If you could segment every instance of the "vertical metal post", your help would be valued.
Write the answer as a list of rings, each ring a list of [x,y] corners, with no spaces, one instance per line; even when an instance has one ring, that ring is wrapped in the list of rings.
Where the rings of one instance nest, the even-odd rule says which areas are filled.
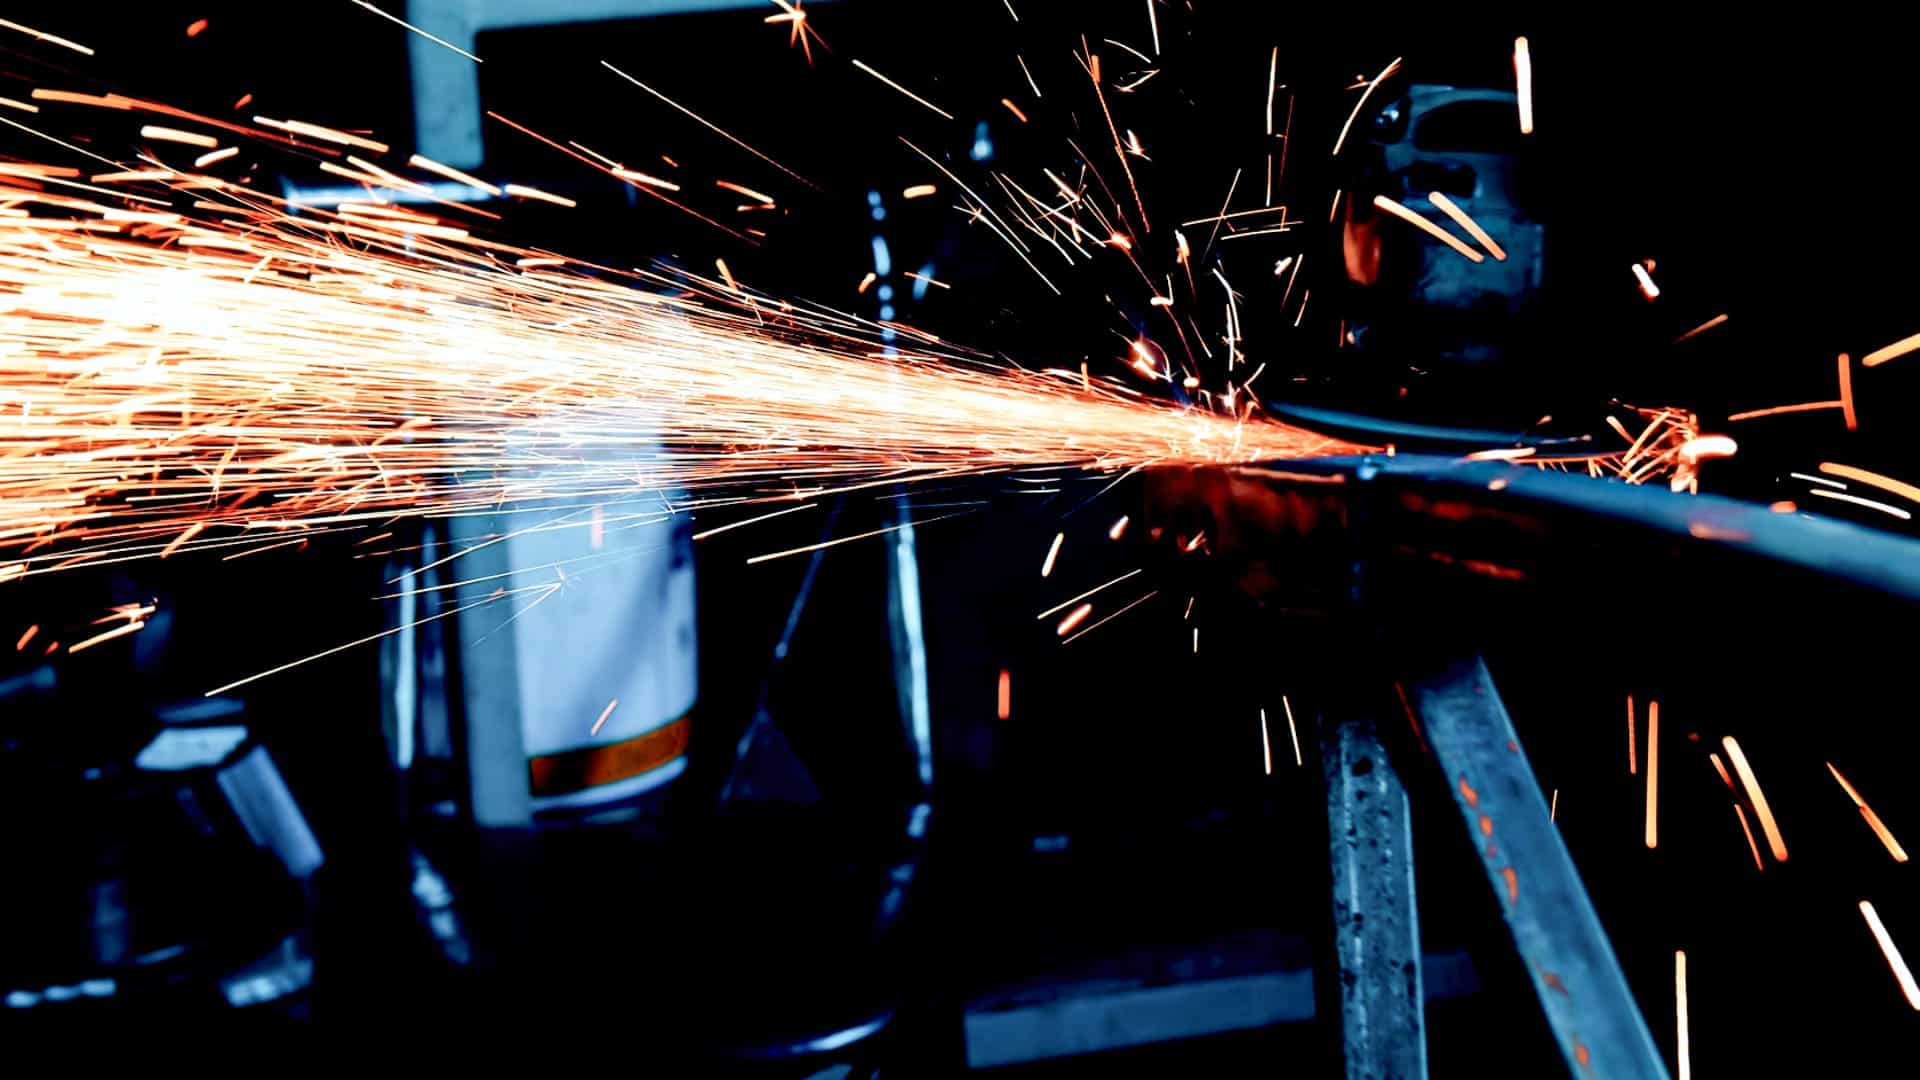
[[[1516,948],[1574,1077],[1665,1080],[1668,1072],[1558,830],[1550,820],[1548,806],[1483,661],[1477,656],[1436,666],[1408,684],[1409,701],[1428,747],[1439,765],[1496,894]]]
[[[1372,714],[1349,706],[1347,712],[1320,720],[1321,755],[1326,784],[1331,865],[1333,938],[1345,1078],[1349,1080],[1425,1080],[1427,1070],[1419,932],[1413,873],[1410,814],[1405,788],[1379,737]]]
[[[467,620],[458,628],[465,745],[471,815],[475,824],[487,828],[519,828],[531,825],[530,783],[520,707],[516,639],[512,627],[486,627],[485,622],[505,620],[504,610],[490,620],[485,616]],[[511,570],[508,548],[504,542],[486,542],[511,530],[507,518],[456,516],[448,520],[449,547],[460,553],[460,566],[472,582],[457,591],[458,604],[479,603],[496,585],[493,577]]]

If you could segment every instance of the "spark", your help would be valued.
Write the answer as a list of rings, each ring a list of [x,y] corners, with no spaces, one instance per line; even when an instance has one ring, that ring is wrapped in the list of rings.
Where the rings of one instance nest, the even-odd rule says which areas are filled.
[[[1032,76],[1030,70],[1027,66],[1023,56],[1016,54],[1016,58],[1036,98],[1039,99],[1043,96]]]
[[[1016,117],[1020,122],[1024,124],[1029,122],[1028,117],[1011,99],[1001,98],[1001,104]]]
[[[1056,627],[1056,636],[1064,637],[1083,622],[1092,613],[1093,605],[1089,602],[1082,603],[1061,620]]]
[[[1156,0],[1146,0],[1151,31],[1153,51],[1156,56],[1160,54],[1161,49],[1155,4]]]
[[[1691,1080],[1692,1073],[1687,993],[1687,959],[1684,950],[1675,950],[1676,1049],[1679,1080]]]
[[[1294,715],[1291,710],[1290,702],[1287,696],[1283,694],[1282,699],[1284,713],[1287,719],[1292,747],[1296,762],[1296,767],[1303,767],[1303,760]]]
[[[1396,58],[1368,83],[1337,137],[1332,153],[1338,157],[1354,121],[1363,109],[1366,102],[1379,84],[1399,67],[1402,58]]]
[[[257,115],[252,118],[254,122],[263,126],[327,142],[368,150],[380,154],[388,152],[390,147],[386,144],[352,133],[325,126],[297,120],[280,120]]]
[[[930,276],[915,272],[908,272],[904,275],[910,279],[924,282],[932,286],[950,290],[951,286],[947,283],[942,282]]]
[[[1737,453],[1738,446],[1735,440],[1723,435],[1700,435],[1686,440],[1678,448],[1678,453],[1682,461],[1691,463],[1703,460],[1730,457]]]
[[[1727,417],[1728,422],[1736,422],[1776,415],[1838,408],[1845,409],[1845,401],[1834,400],[1803,403],[1765,408],[1733,414]]]
[[[867,290],[877,279],[877,273],[870,271],[863,276],[856,289],[857,294],[864,294]]]
[[[69,654],[79,652],[105,642],[135,633],[144,628],[147,623],[143,620],[135,620],[75,643],[67,648]]]
[[[1108,531],[1109,541],[1118,541],[1124,534],[1129,523],[1129,515],[1123,515],[1112,524]]]
[[[8,97],[0,96],[0,106],[11,108],[30,113],[38,113],[40,110],[38,106]]]
[[[1056,534],[1049,548],[1040,571],[1040,576],[1044,578],[1049,577],[1055,565],[1064,541],[1064,532]]]
[[[1863,367],[1874,367],[1920,349],[1920,334],[1915,334],[1868,353],[1862,360]]]
[[[1513,60],[1515,71],[1519,129],[1524,136],[1534,132],[1533,78],[1529,42],[1525,36],[1515,38]]]
[[[1507,256],[1503,248],[1469,215],[1442,192],[1435,191],[1429,194],[1429,201],[1467,232],[1498,261],[1505,261]]]
[[[1837,376],[1844,423],[1849,431],[1858,430],[1858,423],[1854,403],[1851,380],[1851,363],[1849,355],[1843,352],[1837,355]]]
[[[1651,302],[1658,298],[1660,294],[1660,290],[1653,280],[1646,266],[1637,262],[1632,264],[1630,268],[1638,283],[1640,289],[1647,300]]]
[[[35,637],[38,633],[39,629],[39,624],[30,624],[18,639],[16,643],[16,652],[23,651],[26,647]]]
[[[853,59],[853,65],[914,101],[948,120],[953,120],[954,116],[950,113],[884,75],[858,59]]]
[[[140,130],[140,137],[160,141],[170,142],[211,149],[218,145],[218,140],[212,136],[156,125],[143,125]]]
[[[1549,818],[1550,823],[1554,822],[1557,818],[1557,811],[1558,791],[1557,787],[1553,789],[1550,797]]]
[[[1272,763],[1269,732],[1265,708],[1259,709],[1264,773],[1270,776],[1272,772]]]
[[[412,154],[409,159],[409,165],[486,192],[497,198],[503,194],[502,189],[462,171],[417,154]]]
[[[1158,594],[1158,590],[1153,590],[1065,639],[1064,644],[1069,644],[1127,613],[1151,599]]]
[[[1095,595],[1113,585],[1137,575],[1142,572],[1144,568],[1139,568],[1121,575],[1040,613],[1036,617],[1036,621],[1043,620],[1049,616],[1074,604]]]
[[[610,700],[594,722],[589,732],[590,736],[596,736],[607,720],[615,710],[619,702],[617,697]]]
[[[1741,827],[1758,872],[1764,872],[1765,867],[1756,841],[1745,815],[1743,806],[1736,801],[1734,805],[1738,821]]]
[[[435,43],[476,63],[483,63],[481,58],[456,46],[449,42],[403,20],[383,10],[366,0],[351,0],[358,6],[404,28],[410,32]]]
[[[790,23],[789,48],[799,45],[810,67],[813,62],[808,36],[819,37],[812,29],[802,5],[802,0],[771,0],[781,9],[781,13],[766,17],[763,21],[768,24]]]
[[[920,184],[905,188],[902,192],[902,198],[908,200],[934,195],[938,190],[936,185],[930,184]]]
[[[204,32],[210,26],[210,20],[206,18],[200,18],[189,24],[185,31],[187,38],[193,38]]]
[[[1637,774],[1638,770],[1637,761],[1637,744],[1638,740],[1636,714],[1634,699],[1632,695],[1627,695],[1627,726],[1629,771],[1630,775]]]
[[[543,191],[535,188],[518,184],[510,183],[503,186],[504,193],[510,196],[547,202],[564,207],[572,208],[578,205],[575,200]]]
[[[728,132],[676,102],[607,61],[602,59],[601,64],[610,71],[726,139],[730,142],[816,191],[821,190],[818,185],[792,170]]]
[[[1914,977],[1870,901],[1862,900],[1859,904],[1859,908],[1884,956],[1909,1005],[1920,1012],[1920,984],[1916,984]]]
[[[0,28],[16,31],[44,42],[66,48],[86,56],[95,56],[95,51],[91,48],[64,38],[37,30],[0,17]]]
[[[194,160],[194,167],[199,170],[236,156],[239,152],[239,146],[229,146],[200,156]]]
[[[1434,238],[1444,243],[1470,261],[1476,263],[1484,262],[1483,255],[1417,212],[1384,195],[1375,195],[1373,205],[1415,226]]]
[[[806,503],[806,504],[790,507],[734,522],[693,534],[691,540],[698,541],[739,528],[793,513],[816,508],[818,503]]]
[[[1733,780],[1717,752],[1710,752],[1709,757],[1711,763],[1727,788],[1731,791],[1735,790]]]
[[[1011,674],[1009,669],[1001,668],[998,677],[996,716],[1000,720],[1006,720],[1010,718],[1011,712]]]
[[[804,546],[754,556],[746,560],[749,566],[796,554],[802,554],[891,533],[909,527],[915,528],[954,517],[959,513],[952,513],[894,525]]]
[[[1674,339],[1673,344],[1678,344],[1691,339],[1707,331],[1715,328],[1727,322],[1730,316],[1725,313],[1721,313]]]
[[[1841,492],[1818,489],[1809,492],[1814,495],[1846,502],[1879,511],[1902,520],[1911,520],[1912,514],[1908,511],[1880,502]]]
[[[1819,466],[1821,472],[1829,475],[1842,477],[1892,493],[1910,501],[1920,502],[1920,487],[1852,466],[1823,461]]]
[[[726,180],[715,180],[716,186],[736,193],[756,201],[764,205],[771,206],[775,204],[775,199],[771,196]],[[657,184],[662,181],[652,181]]]
[[[1274,95],[1277,87],[1277,45],[1272,50],[1270,60],[1269,80],[1268,84],[1265,109],[1265,133],[1269,136],[1274,135],[1273,108]]]
[[[1831,762],[1827,762],[1827,767],[1886,849],[1895,862],[1903,863],[1909,860],[1907,854],[1878,816],[1864,800],[1857,790],[1846,779]]]
[[[1650,701],[1648,710],[1647,766],[1646,777],[1644,841],[1649,850],[1657,848],[1658,760],[1659,718],[1659,701]]]
[[[1731,734],[1723,737],[1723,746],[1753,805],[1772,854],[1777,862],[1785,862],[1788,857],[1788,852],[1769,806],[1754,774],[1736,740]]]

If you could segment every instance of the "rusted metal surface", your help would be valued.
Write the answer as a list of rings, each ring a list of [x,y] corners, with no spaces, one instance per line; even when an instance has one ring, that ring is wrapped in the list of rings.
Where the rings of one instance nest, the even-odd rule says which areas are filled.
[[[1666,1079],[1668,1072],[1559,832],[1550,821],[1549,808],[1483,661],[1476,657],[1435,666],[1407,684],[1407,694],[1433,758],[1444,775],[1498,901],[1513,941],[1573,1077]]]
[[[1423,982],[1408,799],[1404,786],[1369,713],[1363,708],[1344,708],[1323,719],[1320,728],[1321,756],[1326,784],[1332,888],[1331,915],[1344,1075],[1349,1080],[1423,1080],[1427,1075]]]

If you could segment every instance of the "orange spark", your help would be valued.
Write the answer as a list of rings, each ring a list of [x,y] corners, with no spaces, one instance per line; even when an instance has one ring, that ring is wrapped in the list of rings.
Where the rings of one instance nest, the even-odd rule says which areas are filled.
[[[135,620],[69,646],[68,654],[77,653],[101,643],[137,632],[146,625],[145,620]]]
[[[210,24],[210,20],[206,18],[201,18],[190,23],[186,29],[185,33],[187,37],[192,38],[196,37],[205,31]]]
[[[902,198],[909,200],[934,195],[938,190],[935,184],[919,184],[905,188],[902,192]]]
[[[1920,984],[1916,984],[1914,977],[1871,903],[1863,899],[1859,904],[1859,908],[1868,925],[1909,1005],[1920,1012]]]
[[[869,271],[863,277],[859,283],[856,290],[857,294],[864,294],[869,287],[877,280],[877,275],[873,272]]]
[[[1914,502],[1920,502],[1920,487],[1852,466],[1823,461],[1819,466],[1820,472],[1856,481],[1888,492]]]
[[[140,137],[160,141],[171,142],[207,148],[212,148],[218,146],[218,139],[208,135],[155,125],[144,125],[140,130]]]
[[[1112,524],[1108,531],[1110,541],[1117,541],[1124,535],[1129,523],[1129,515],[1123,515]]]
[[[1757,871],[1764,872],[1764,864],[1750,827],[1747,822],[1743,807],[1736,801],[1734,806],[1738,820],[1750,849]]]
[[[1627,695],[1627,725],[1629,760],[1629,774],[1637,774],[1637,744],[1638,740],[1637,727],[1634,699],[1632,695]]]
[[[1505,261],[1507,257],[1503,248],[1469,215],[1442,192],[1434,191],[1429,196],[1430,202],[1466,231],[1498,261]]]
[[[1373,205],[1415,226],[1434,238],[1441,241],[1471,262],[1479,263],[1484,261],[1484,256],[1419,213],[1384,195],[1375,195]]]
[[[1846,409],[1846,401],[1836,400],[1803,403],[1765,408],[1733,414],[1727,417],[1728,422],[1736,422],[1769,416],[1793,413],[1837,408]]]
[[[1019,120],[1023,124],[1029,122],[1028,118],[1024,112],[1013,102],[1010,99],[1002,98],[1000,103]]]
[[[505,194],[516,197],[539,200],[570,208],[577,206],[577,202],[571,199],[549,193],[527,186],[510,183],[503,186]]]
[[[1845,426],[1850,431],[1859,429],[1853,398],[1850,367],[1851,363],[1849,355],[1843,352],[1837,356],[1838,382]]]
[[[237,155],[240,149],[236,146],[229,146],[200,156],[194,160],[194,168],[203,169],[219,162],[224,161]]]
[[[1909,860],[1907,854],[1885,825],[1857,791],[1837,769],[1832,763],[1828,762],[1827,767],[1861,814],[1896,863],[1903,863]]]
[[[1010,718],[1011,712],[1011,677],[1009,669],[1004,668],[999,671],[997,693],[997,705],[996,712],[997,718],[1004,721]]]
[[[28,644],[32,641],[37,634],[39,630],[38,624],[32,624],[25,630],[16,642],[16,651],[23,651]]]
[[[504,194],[501,188],[462,171],[417,154],[412,154],[409,159],[409,165],[441,176],[454,181],[486,192],[496,198]]]
[[[1710,752],[1710,761],[1729,791],[1734,791],[1734,785],[1732,777],[1727,771],[1718,753]]]
[[[1723,745],[1736,772],[1739,776],[1758,817],[1763,831],[1767,838],[1770,850],[1776,861],[1785,862],[1788,856],[1788,852],[1769,806],[1753,772],[1733,735],[1723,737]]]
[[[774,205],[775,201],[773,197],[757,191],[729,181],[721,180],[715,180],[716,186],[736,193],[768,206]]]
[[[1674,340],[1673,344],[1679,344],[1721,325],[1728,321],[1729,316],[1723,313],[1715,316],[1681,335]]]
[[[1056,635],[1064,637],[1083,622],[1092,613],[1093,605],[1089,602],[1081,604],[1061,620],[1056,627]]]
[[[1915,334],[1868,353],[1862,360],[1863,367],[1873,367],[1920,349],[1920,334]]]
[[[1055,565],[1064,541],[1064,532],[1056,534],[1047,552],[1039,575],[1044,578],[1049,577]]]
[[[1638,262],[1631,264],[1631,270],[1638,283],[1640,289],[1647,300],[1651,302],[1658,298],[1660,290],[1652,278],[1646,266]]]

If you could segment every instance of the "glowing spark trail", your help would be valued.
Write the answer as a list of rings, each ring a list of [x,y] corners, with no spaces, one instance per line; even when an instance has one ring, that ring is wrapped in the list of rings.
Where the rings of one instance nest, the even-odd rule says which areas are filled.
[[[570,508],[621,493],[690,492],[693,507],[725,488],[733,498],[790,499],[794,483],[840,490],[938,477],[1060,466],[1117,472],[1152,464],[1242,461],[1354,449],[1278,424],[1156,404],[1126,386],[1065,371],[1015,370],[907,330],[914,347],[882,351],[879,327],[827,309],[790,304],[763,326],[748,293],[699,278],[555,267],[550,254],[489,242],[412,211],[372,206],[290,216],[275,199],[213,177],[182,173],[127,182],[193,190],[211,210],[203,216],[131,210],[97,184],[70,196],[43,189],[45,175],[0,174],[0,198],[30,210],[29,217],[0,217],[0,548],[17,548],[31,575],[71,562],[152,555],[177,542],[179,553],[248,536],[370,523],[398,516],[490,511],[500,506]]]
[[[1723,746],[1752,803],[1775,860],[1783,863],[1787,860],[1788,852],[1765,797],[1745,756],[1733,736],[1729,735],[1723,738]]]
[[[1859,902],[1859,908],[1884,956],[1909,1005],[1920,1012],[1920,988],[1897,947],[1892,940],[1871,902],[1863,900]]]

